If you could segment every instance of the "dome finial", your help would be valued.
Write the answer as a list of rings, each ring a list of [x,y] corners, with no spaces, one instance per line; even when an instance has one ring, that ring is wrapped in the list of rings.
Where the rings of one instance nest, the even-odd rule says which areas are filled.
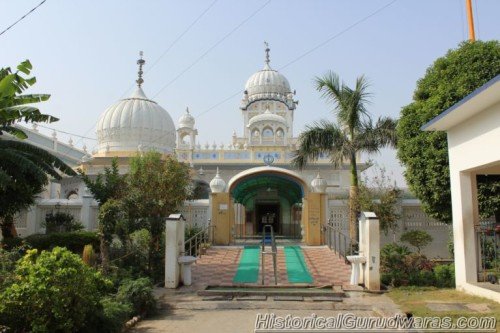
[[[269,45],[267,41],[264,41],[264,44],[266,48],[265,50],[266,54],[266,58],[265,62],[268,66],[270,62],[270,58],[269,54],[270,50]]]
[[[141,86],[144,81],[142,77],[143,73],[143,72],[142,68],[145,63],[145,60],[143,60],[143,51],[141,51],[139,52],[140,58],[141,59],[137,60],[137,64],[139,65],[138,78],[136,81],[138,87],[142,87]]]
[[[189,107],[186,107],[186,113],[189,114],[190,114],[189,109]]]

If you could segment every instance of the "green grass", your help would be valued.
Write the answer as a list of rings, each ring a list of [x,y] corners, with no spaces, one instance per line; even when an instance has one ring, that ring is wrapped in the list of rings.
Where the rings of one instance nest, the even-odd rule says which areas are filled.
[[[500,323],[500,304],[490,300],[480,297],[469,295],[454,289],[440,289],[433,287],[400,287],[391,289],[387,295],[397,304],[399,305],[402,311],[411,313],[415,316],[422,317],[436,316],[441,317],[448,316],[455,319],[463,316],[466,317],[476,316],[481,317],[486,316],[490,317],[492,316],[496,317],[498,328]],[[470,310],[458,311],[432,311],[425,305],[429,302],[450,303],[478,303],[487,304],[490,310],[489,312],[474,312]]]

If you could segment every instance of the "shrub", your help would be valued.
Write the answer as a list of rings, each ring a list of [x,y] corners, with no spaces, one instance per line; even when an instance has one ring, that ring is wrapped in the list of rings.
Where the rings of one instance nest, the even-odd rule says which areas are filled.
[[[25,254],[26,248],[22,246],[18,247],[15,247],[9,250],[0,248],[0,291],[7,286],[13,281],[16,262]]]
[[[41,225],[46,228],[46,234],[57,232],[66,232],[79,231],[85,228],[80,222],[75,220],[74,216],[70,214],[65,212],[61,212],[57,211],[56,213],[50,213],[46,214],[45,220]]]
[[[443,265],[438,265],[434,267],[434,272],[436,284],[438,287],[451,288],[455,287],[455,279],[454,264],[452,263],[453,264]]]
[[[81,254],[85,245],[90,244],[95,248],[99,248],[99,238],[97,233],[88,231],[77,231],[75,232],[43,234],[36,234],[28,236],[24,239],[27,245],[39,250],[49,250],[55,247],[64,247],[75,253]]]
[[[153,285],[150,279],[145,277],[134,280],[127,280],[123,281],[118,290],[117,296],[117,300],[124,303],[128,303],[132,304],[134,314],[139,314],[143,315],[153,313],[156,308],[156,301],[153,295]]]
[[[130,317],[132,313],[132,307],[130,303],[126,303],[120,302],[111,297],[105,297],[100,300],[100,304],[102,308],[102,311],[96,312],[95,316],[79,331],[85,333],[92,333],[96,332],[105,333],[110,333],[121,332],[125,323]]]
[[[29,250],[23,258],[18,261],[15,271],[16,278],[14,283],[7,287],[0,295],[0,321],[16,331],[51,332],[71,332],[78,331],[92,316],[101,309],[100,298],[110,284],[100,273],[84,264],[79,256],[63,248],[57,247],[50,251],[43,251],[39,254],[38,250]]]
[[[82,259],[85,264],[89,266],[94,267],[96,263],[96,255],[94,251],[93,246],[90,244],[86,245],[85,244],[82,255]]]
[[[422,248],[426,246],[433,241],[433,239],[431,235],[425,231],[421,230],[412,230],[406,232],[402,234],[400,238],[402,242],[405,242],[413,246],[417,249],[417,252],[420,253]]]
[[[433,263],[424,255],[417,253],[411,253],[406,246],[401,245],[394,243],[389,243],[384,246],[381,251],[381,282],[386,285],[390,285],[395,287],[408,285],[423,286],[433,285],[435,281],[435,277],[433,273]]]

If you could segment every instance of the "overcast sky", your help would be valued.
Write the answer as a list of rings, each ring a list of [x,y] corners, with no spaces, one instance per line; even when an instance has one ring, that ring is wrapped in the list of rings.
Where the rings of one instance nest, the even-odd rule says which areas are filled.
[[[61,121],[47,126],[95,139],[95,126],[99,116],[108,106],[131,93],[137,74],[136,60],[141,49],[146,60],[143,88],[147,96],[162,105],[171,115],[175,124],[188,105],[196,119],[200,143],[230,143],[233,128],[241,135],[243,122],[239,106],[246,80],[264,65],[264,40],[269,42],[271,50],[271,67],[278,70],[287,77],[300,102],[295,114],[294,133],[300,132],[306,124],[322,118],[332,118],[331,109],[314,89],[312,79],[332,69],[350,85],[362,73],[370,79],[373,96],[369,109],[374,116],[399,116],[400,108],[409,103],[417,81],[433,61],[467,38],[465,0],[413,1],[372,0],[368,1],[312,0],[305,1],[281,0],[134,1],[130,0],[84,1],[47,0],[43,5],[0,37],[0,66],[14,66],[24,59],[31,59],[38,82],[30,91],[51,94],[51,99],[40,106],[44,112],[59,117]],[[500,0],[474,0],[476,35],[482,40],[500,39]],[[38,4],[41,0],[2,0],[1,31]],[[392,172],[399,185],[403,184],[402,169],[391,150],[371,157]],[[95,141],[72,136],[78,146],[86,144],[90,151],[96,145]],[[59,134],[60,139],[67,140],[67,136]]]

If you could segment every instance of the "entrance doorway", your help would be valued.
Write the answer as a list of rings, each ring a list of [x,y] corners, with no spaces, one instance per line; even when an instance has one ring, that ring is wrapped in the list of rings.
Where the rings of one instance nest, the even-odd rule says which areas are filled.
[[[234,177],[229,183],[228,189],[234,204],[234,212],[231,230],[232,236],[236,239],[260,239],[265,225],[271,225],[275,236],[281,239],[301,239],[301,215],[302,203],[305,182],[292,171],[280,168],[267,166],[259,167],[245,171]]]
[[[279,203],[259,203],[255,205],[255,210],[257,226],[257,233],[261,234],[263,230],[265,225],[271,225],[275,234],[281,234],[281,230],[280,207]]]

